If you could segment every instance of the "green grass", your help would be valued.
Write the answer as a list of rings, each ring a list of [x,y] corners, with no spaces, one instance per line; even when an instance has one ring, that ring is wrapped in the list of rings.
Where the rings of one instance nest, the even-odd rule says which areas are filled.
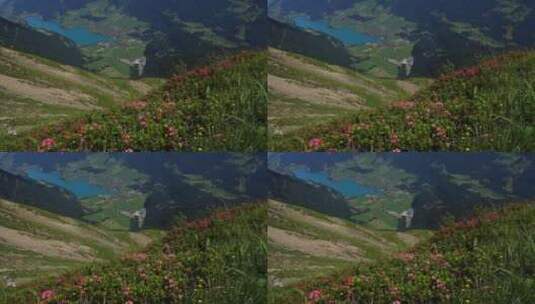
[[[159,151],[163,150],[186,151],[235,151],[246,152],[264,150],[266,145],[267,96],[265,79],[266,57],[264,53],[244,52],[210,66],[197,69],[171,78],[163,88],[138,101],[122,107],[103,112],[91,112],[80,118],[73,118],[60,123],[32,130],[15,138],[0,135],[0,150],[19,151],[43,150],[42,141],[50,138],[54,143],[45,148],[49,151],[78,151],[82,150],[101,151]]]
[[[35,282],[17,289],[0,289],[0,303],[38,303],[43,291],[52,291],[53,295],[47,303],[126,303],[130,300],[134,303],[265,303],[267,282],[266,263],[267,248],[265,234],[267,219],[267,210],[265,204],[255,204],[224,210],[217,210],[207,217],[188,222],[179,222],[160,243],[152,245],[143,252],[126,256],[122,259],[103,264],[96,263],[74,272],[65,275],[40,282]]]
[[[486,210],[460,222],[448,224],[440,230],[429,240],[394,258],[370,265],[359,265],[341,275],[310,281],[269,295],[269,303],[438,303],[531,303],[535,301],[535,297],[532,292],[535,287],[535,208],[529,204],[516,204],[496,210]],[[317,299],[306,301],[312,291],[316,291]]]
[[[329,150],[390,151],[484,151],[489,150],[526,152],[535,150],[535,85],[535,51],[511,53],[483,61],[480,65],[453,72],[445,75],[427,89],[418,93],[407,101],[394,102],[390,108],[376,109],[354,113],[330,123],[298,130],[282,136],[272,136],[268,147],[276,151]],[[320,139],[321,145],[309,145],[310,139]]]
[[[0,139],[5,128],[1,125],[14,129],[19,132],[31,128],[54,123],[67,117],[76,117],[82,115],[87,109],[82,105],[98,107],[105,109],[119,105],[125,100],[140,98],[143,93],[135,88],[136,84],[124,79],[113,79],[97,75],[77,68],[63,66],[53,61],[36,56],[5,49],[0,49],[0,66],[1,74],[21,81],[32,86],[35,92],[31,97],[10,91],[10,88],[0,88],[0,112],[2,117],[0,123]],[[60,99],[56,104],[52,98],[45,98],[48,102],[32,97],[42,90],[53,89],[61,93],[68,94],[79,107],[73,107]],[[158,86],[157,82],[153,79],[145,83],[148,89]],[[26,61],[36,62],[35,66]]]

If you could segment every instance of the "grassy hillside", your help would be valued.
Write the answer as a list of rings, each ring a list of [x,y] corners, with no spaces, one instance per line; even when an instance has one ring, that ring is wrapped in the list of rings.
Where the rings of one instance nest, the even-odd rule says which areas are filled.
[[[269,109],[269,121],[270,133],[280,135],[305,126],[316,125],[321,122],[326,122],[343,115],[349,111],[357,111],[384,106],[392,100],[404,98],[417,91],[420,86],[406,80],[387,79],[364,75],[349,69],[327,64],[311,58],[271,48],[269,50],[268,83],[270,96]]]
[[[514,205],[500,210],[483,212],[466,220],[446,226],[439,231],[429,240],[389,260],[371,265],[358,265],[344,276],[335,276],[302,284],[291,294],[272,294],[270,301],[274,303],[509,303],[532,303],[535,299],[532,291],[535,286],[533,270],[535,249],[534,239],[535,207],[529,205]]]
[[[459,70],[443,75],[432,85],[407,100],[392,102],[390,107],[356,112],[334,122],[315,127],[305,128],[285,135],[272,137],[269,145],[272,150],[330,150],[393,151],[415,150],[420,151],[481,151],[488,150],[511,151],[535,151],[535,130],[533,129],[535,113],[535,88],[533,84],[535,77],[535,51],[511,53],[482,61],[479,65]]]
[[[70,66],[64,65],[36,56],[6,48],[0,47],[0,138],[9,134],[21,133],[30,128],[41,125],[56,122],[67,117],[75,116],[93,110],[102,110],[122,104],[126,100],[138,98],[149,92],[153,86],[149,82],[121,80],[113,79],[101,76]]]
[[[275,201],[269,201],[269,214],[268,233],[269,247],[268,264],[270,288],[274,289],[273,293],[291,293],[292,287],[297,283],[342,271],[357,263],[367,263],[385,258],[393,252],[399,251],[413,245],[426,236],[422,231],[400,232],[393,230],[381,230],[368,227],[292,205]]]
[[[199,151],[212,150],[254,151],[263,149],[266,144],[266,96],[265,75],[266,59],[264,54],[245,52],[209,66],[200,68],[172,77],[162,89],[155,91],[141,99],[107,111],[93,111],[81,117],[34,129],[16,137],[1,138],[0,149],[13,151],[22,150],[72,151],[80,150],[107,151],[175,150]]]
[[[71,269],[80,267],[86,263],[105,260],[118,256],[126,251],[139,248],[151,239],[143,234],[113,231],[99,226],[93,225],[28,206],[0,199],[0,287],[6,283],[4,278],[11,278],[19,285],[41,278],[59,274]],[[0,302],[4,303],[2,297],[2,292],[0,292]]]
[[[102,264],[97,263],[56,279],[28,285],[13,291],[0,288],[0,303],[33,303],[43,299],[49,303],[69,302],[100,303],[264,303],[266,295],[266,259],[267,249],[265,235],[267,210],[264,204],[248,206],[225,210],[218,210],[208,217],[188,222],[179,222],[162,241],[149,247],[142,252],[131,254],[113,262]]]

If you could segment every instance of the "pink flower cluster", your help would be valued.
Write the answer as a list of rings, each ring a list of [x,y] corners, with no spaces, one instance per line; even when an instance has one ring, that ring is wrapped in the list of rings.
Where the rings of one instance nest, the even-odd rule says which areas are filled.
[[[54,147],[56,143],[54,139],[50,138],[43,139],[40,145],[40,150],[43,151],[49,151],[54,148]]]

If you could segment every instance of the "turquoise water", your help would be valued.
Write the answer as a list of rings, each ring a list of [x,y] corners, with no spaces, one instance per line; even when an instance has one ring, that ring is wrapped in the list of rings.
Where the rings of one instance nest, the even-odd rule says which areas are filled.
[[[347,28],[337,28],[331,27],[327,21],[323,20],[312,20],[307,16],[298,16],[293,19],[296,26],[307,29],[318,31],[336,38],[340,40],[347,45],[359,45],[376,42],[379,40],[378,38],[361,33],[351,28],[345,27]]]
[[[79,27],[75,28],[65,28],[55,21],[51,20],[45,20],[40,17],[34,16],[30,16],[25,19],[28,24],[32,27],[40,29],[44,29],[64,36],[69,38],[74,41],[77,45],[84,46],[91,45],[110,40],[110,37],[94,33],[84,28]]]
[[[65,189],[73,193],[77,198],[82,199],[102,195],[109,194],[106,190],[100,187],[96,186],[84,181],[68,181],[63,179],[59,173],[54,171],[50,172],[44,172],[39,170],[33,169],[28,169],[27,174],[30,178],[60,187]]]
[[[296,177],[300,179],[312,182],[326,186],[340,193],[347,198],[351,198],[364,196],[370,194],[377,194],[379,191],[373,188],[364,186],[358,183],[357,181],[349,179],[334,180],[325,172],[311,172],[307,170],[302,169],[298,169],[293,172]]]

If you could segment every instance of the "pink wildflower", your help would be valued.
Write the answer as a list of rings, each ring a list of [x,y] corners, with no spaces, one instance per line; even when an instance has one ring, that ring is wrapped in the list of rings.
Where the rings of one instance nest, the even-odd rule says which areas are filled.
[[[55,294],[53,290],[48,289],[41,292],[41,299],[44,300],[49,300],[53,298],[54,298]]]
[[[312,301],[316,301],[320,300],[321,296],[321,291],[317,289],[312,291],[308,294],[308,299]]]
[[[319,138],[314,138],[310,140],[308,144],[309,148],[316,150],[320,148],[323,143],[323,140]]]
[[[52,149],[55,145],[55,140],[51,138],[46,138],[41,142],[40,147],[43,150],[48,150]]]
[[[137,100],[125,105],[125,107],[134,109],[135,110],[142,110],[146,108],[147,107],[147,103],[143,101]]]
[[[398,300],[396,300],[391,303],[393,304],[400,304],[402,303]]]
[[[391,134],[391,136],[390,140],[392,145],[394,145],[394,146],[399,144],[399,138],[398,136],[395,132]]]
[[[147,128],[148,127],[148,123],[147,118],[144,114],[142,114],[138,116],[138,121],[140,125],[144,128]]]
[[[175,137],[177,134],[177,129],[175,127],[171,126],[166,126],[165,130],[166,132],[166,136],[169,137]]]
[[[412,101],[396,101],[391,104],[391,107],[403,110],[406,110],[414,108],[416,104]]]

